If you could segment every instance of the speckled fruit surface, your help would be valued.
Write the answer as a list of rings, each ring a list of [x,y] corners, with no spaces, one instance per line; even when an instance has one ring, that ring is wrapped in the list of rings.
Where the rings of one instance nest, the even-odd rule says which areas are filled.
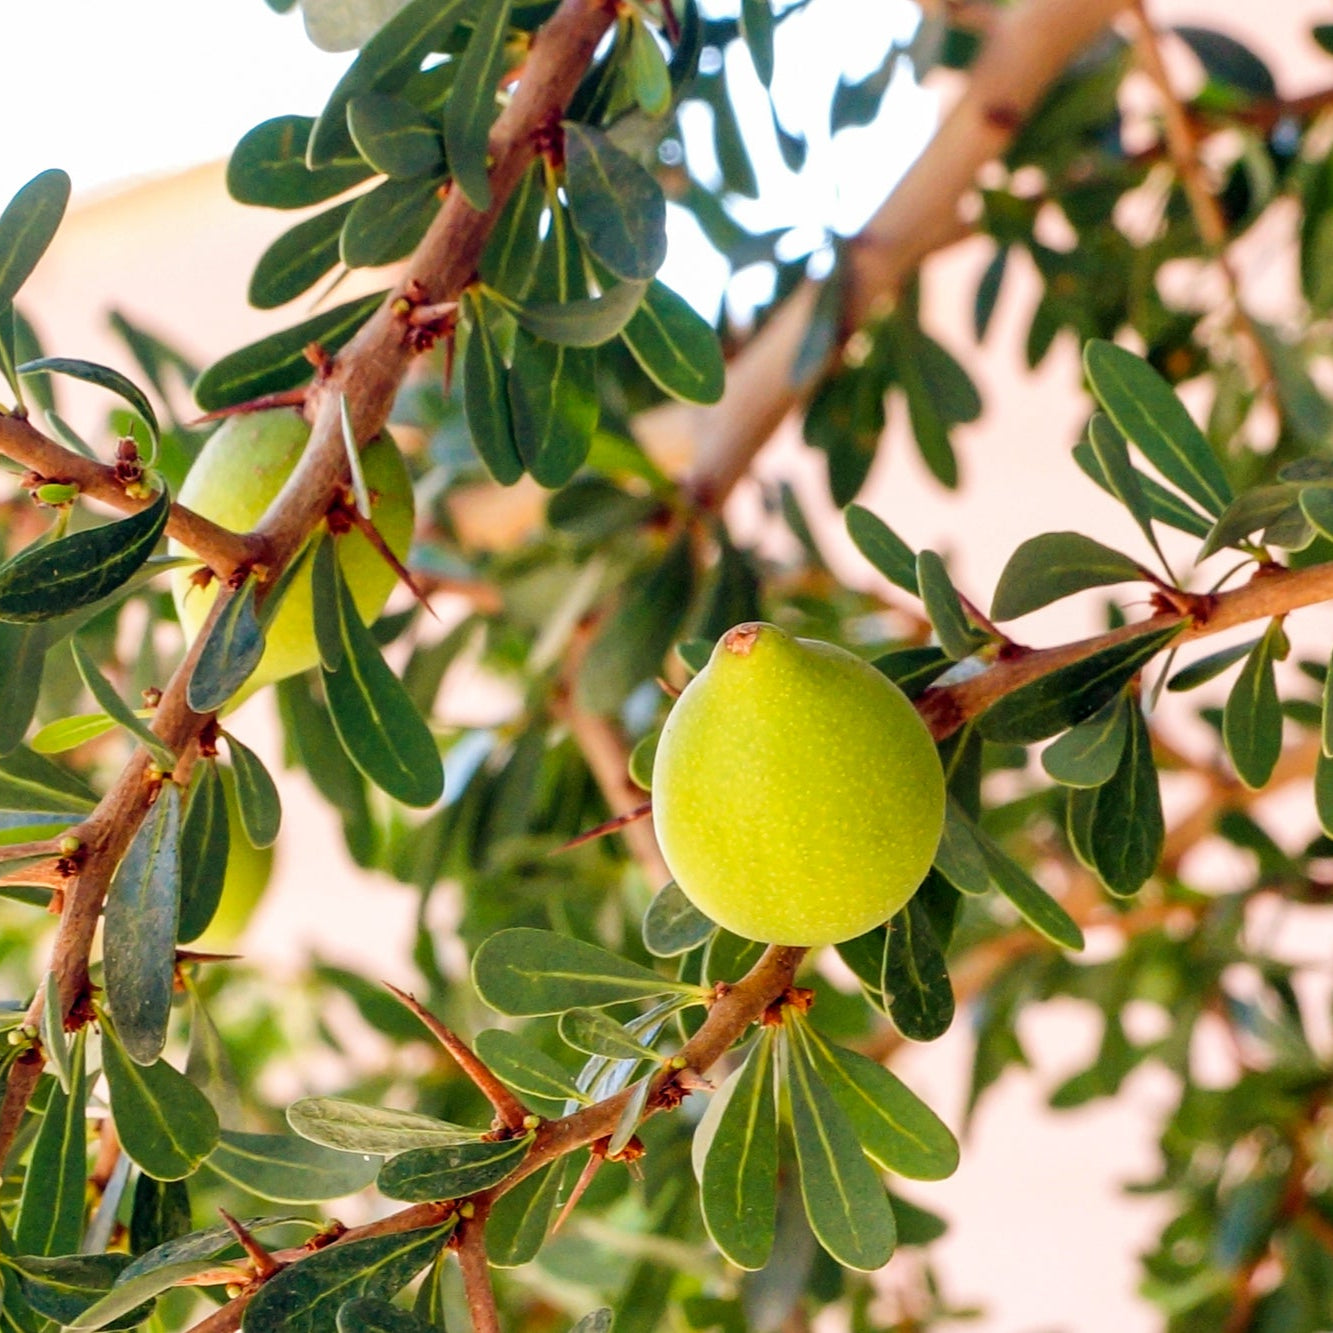
[[[795,638],[772,624],[746,624],[729,631],[668,715],[656,753],[652,782],[653,817],[662,853],[680,889],[710,918],[737,935],[768,943],[814,946],[850,939],[887,920],[912,896],[933,861],[943,828],[945,793],[941,764],[928,730],[902,692],[876,669],[837,646]]]
[[[309,437],[309,426],[295,410],[274,410],[230,417],[206,442],[177,496],[180,503],[234,532],[251,530],[294,468]],[[236,701],[262,686],[313,667],[319,659],[314,636],[311,576],[308,568],[296,579],[268,630],[266,652]],[[387,432],[367,445],[361,455],[362,470],[372,497],[372,520],[390,550],[402,560],[411,541],[414,508],[411,483],[401,456]],[[340,565],[362,618],[368,622],[381,612],[397,576],[364,536],[354,530],[338,538]],[[218,592],[215,582],[202,589],[191,582],[192,570],[172,571],[172,595],[188,642],[194,640]],[[173,541],[170,548],[174,554],[185,550]]]

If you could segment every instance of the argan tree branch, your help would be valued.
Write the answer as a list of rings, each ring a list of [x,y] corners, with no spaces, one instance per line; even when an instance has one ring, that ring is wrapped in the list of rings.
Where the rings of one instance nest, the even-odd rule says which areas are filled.
[[[457,1256],[474,1333],[501,1333],[501,1325],[485,1245],[485,1221],[488,1211],[488,1204],[482,1202],[475,1205],[473,1215],[462,1219],[459,1224]]]

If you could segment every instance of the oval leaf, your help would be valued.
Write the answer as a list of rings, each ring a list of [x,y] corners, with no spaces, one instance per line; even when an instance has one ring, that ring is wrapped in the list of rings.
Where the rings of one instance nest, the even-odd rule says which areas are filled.
[[[159,440],[160,430],[156,415],[146,394],[123,374],[107,366],[78,359],[58,357],[45,357],[23,363],[17,368],[20,375],[43,373],[62,374],[106,389],[123,399],[143,418],[155,443]]]
[[[373,1181],[380,1166],[380,1158],[368,1154],[337,1151],[291,1135],[254,1134],[223,1130],[220,1142],[206,1161],[209,1168],[233,1184],[264,1199],[295,1204],[319,1202],[355,1193]]]
[[[848,533],[862,555],[888,580],[914,596],[920,596],[916,555],[898,535],[873,513],[861,506],[853,504],[846,509],[845,516]]]
[[[175,767],[176,755],[151,729],[143,718],[126,704],[99,671],[76,639],[70,639],[70,649],[79,675],[95,700],[112,720],[129,731],[153,754],[158,764],[168,771]]]
[[[954,588],[942,559],[933,550],[922,550],[916,558],[917,580],[922,600],[941,647],[954,661],[969,657],[988,638],[987,634],[972,625]]]
[[[70,178],[63,170],[51,169],[40,173],[25,184],[10,201],[0,215],[0,309],[8,307],[49,246],[63,218],[71,190]]]
[[[344,1303],[337,1311],[336,1322],[337,1333],[438,1333],[437,1326],[426,1321],[419,1316],[377,1297],[360,1297]]]
[[[256,613],[255,602],[259,581],[252,572],[240,588],[230,595],[220,613],[213,621],[202,644],[187,686],[187,703],[197,714],[217,712],[237,693],[257,668],[265,650],[265,634]]]
[[[654,277],[666,256],[665,200],[659,185],[637,161],[616,147],[604,133],[588,125],[564,122],[566,186],[574,229],[593,258],[616,276],[627,281],[648,281]]]
[[[204,758],[197,765],[199,775],[193,786],[181,830],[180,857],[182,868],[180,891],[180,915],[177,930],[177,943],[188,943],[202,934],[212,920],[221,898],[230,850],[230,833],[226,799],[216,759]]]
[[[281,822],[281,803],[275,783],[258,756],[230,733],[223,733],[227,742],[236,784],[237,805],[243,830],[252,847],[261,848],[271,846],[277,839]]]
[[[295,225],[272,242],[257,261],[249,283],[248,298],[251,305],[260,309],[272,309],[287,303],[308,290],[339,263],[341,231],[352,206],[351,200],[324,211]]]
[[[444,140],[453,178],[470,204],[481,213],[489,209],[492,199],[489,179],[488,134],[497,113],[496,87],[505,68],[505,43],[512,0],[487,0],[474,10],[473,31],[459,61],[456,78],[444,112]]]
[[[378,1172],[377,1187],[386,1197],[408,1202],[463,1198],[497,1184],[516,1169],[532,1144],[531,1134],[510,1140],[484,1141],[410,1150],[388,1160]]]
[[[1022,543],[1010,558],[1000,576],[992,603],[991,617],[1001,621],[1016,618],[1084,589],[1143,579],[1143,570],[1131,558],[1077,532],[1057,532],[1044,534]]]
[[[477,1055],[503,1082],[521,1094],[557,1101],[567,1100],[587,1104],[591,1099],[582,1092],[572,1076],[553,1058],[517,1034],[504,1029],[487,1029],[477,1034],[474,1044]]]
[[[726,368],[720,341],[714,329],[683,298],[658,280],[650,282],[644,299],[619,335],[645,374],[666,393],[682,401],[712,405],[721,398],[725,385]]]
[[[592,348],[608,341],[624,329],[643,300],[648,284],[644,282],[621,282],[597,297],[576,299],[563,302],[547,302],[518,305],[513,312],[520,326],[539,339],[566,346]]]
[[[1076,951],[1082,950],[1084,943],[1082,930],[1065,909],[1016,862],[1009,857],[983,832],[978,830],[996,886],[1033,928],[1059,946]]]
[[[561,1014],[558,1023],[559,1035],[568,1045],[587,1054],[598,1055],[613,1059],[637,1059],[658,1060],[658,1055],[651,1048],[643,1045],[619,1023],[608,1015],[597,1010],[575,1007]]]
[[[1285,639],[1279,621],[1273,621],[1265,634],[1249,655],[1228,696],[1223,715],[1223,737],[1227,752],[1240,779],[1251,789],[1261,788],[1268,782],[1281,751],[1282,741],[1282,715],[1276,687],[1274,657],[1285,650]]]
[[[354,98],[348,105],[348,127],[358,151],[376,170],[392,177],[405,179],[420,176],[440,176],[446,168],[444,145],[438,125],[403,97],[371,93]]]
[[[226,183],[231,197],[241,203],[283,209],[301,208],[327,200],[371,177],[373,169],[350,147],[319,170],[310,170],[304,157],[314,123],[314,118],[285,114],[262,123],[244,135],[233,151],[227,166]]]
[[[928,917],[918,898],[914,896],[890,921],[883,960],[882,987],[892,1020],[903,1036],[916,1041],[930,1041],[945,1033],[952,1021],[955,1004],[945,959]]]
[[[1130,706],[1122,693],[1114,698],[1088,720],[1071,729],[1044,750],[1041,759],[1046,772],[1056,781],[1068,786],[1091,788],[1099,787],[1110,779],[1119,766],[1129,728]]]
[[[695,907],[674,882],[670,881],[654,896],[645,914],[642,926],[644,945],[653,956],[664,958],[674,957],[687,952],[703,943],[717,927],[714,923]]]
[[[417,1113],[361,1104],[337,1098],[322,1097],[302,1099],[288,1107],[286,1118],[292,1129],[304,1139],[342,1152],[389,1156],[415,1148],[444,1146],[478,1139],[484,1131],[456,1125]]]
[[[600,411],[595,384],[595,358],[591,351],[545,342],[520,329],[516,334],[512,365],[508,377],[510,408],[514,438],[521,459],[536,481],[549,488],[558,488],[570,480],[587,458]]]
[[[1152,754],[1151,739],[1141,708],[1128,701],[1123,706],[1126,719],[1126,738],[1122,741],[1119,762],[1111,778],[1097,790],[1095,809],[1091,817],[1089,848],[1097,872],[1111,892],[1124,897],[1138,891],[1155,870],[1163,849],[1165,832],[1156,765]]]
[[[470,315],[463,365],[463,395],[466,420],[477,454],[494,479],[502,485],[512,485],[523,475],[525,468],[516,443],[510,405],[509,371],[491,333],[480,298],[464,293],[462,309]]]
[[[510,1268],[520,1266],[534,1259],[545,1239],[564,1174],[564,1161],[560,1159],[534,1172],[495,1200],[487,1219],[486,1234],[487,1256],[492,1267]]]

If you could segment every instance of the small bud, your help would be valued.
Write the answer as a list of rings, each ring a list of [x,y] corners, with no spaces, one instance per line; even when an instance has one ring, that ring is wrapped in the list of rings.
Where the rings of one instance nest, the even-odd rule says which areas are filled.
[[[523,1118],[522,1125],[525,1130],[534,1130],[538,1128],[542,1122],[541,1117],[530,1113]]]
[[[6,1035],[7,1044],[13,1047],[18,1047],[25,1044],[25,1039],[20,1028],[11,1028]]]
[[[228,1283],[225,1288],[225,1294],[229,1300],[234,1300],[242,1295],[244,1289],[242,1285],[238,1283]]]
[[[80,489],[77,484],[69,483],[46,483],[36,488],[33,493],[36,499],[45,505],[58,506],[71,503],[80,494]]]
[[[682,1054],[678,1054],[670,1058],[667,1063],[669,1068],[676,1071],[685,1069],[689,1063],[688,1059]]]
[[[81,850],[83,844],[79,838],[73,835],[66,835],[58,842],[58,849],[61,855],[67,857],[72,856]]]
[[[458,1210],[459,1216],[465,1219],[471,1219],[475,1214],[475,1205],[470,1201],[466,1201],[459,1206]]]

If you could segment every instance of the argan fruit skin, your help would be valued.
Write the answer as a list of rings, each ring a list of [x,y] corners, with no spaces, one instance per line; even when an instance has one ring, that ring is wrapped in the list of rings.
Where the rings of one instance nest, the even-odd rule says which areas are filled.
[[[812,947],[851,939],[886,921],[910,899],[932,864],[944,826],[945,784],[938,754],[928,730],[904,694],[872,666],[837,646],[792,637],[774,625],[760,623],[737,626],[721,639],[708,663],[674,703],[657,746],[652,783],[653,818],[662,853],[679,887],[704,914],[733,933],[759,942]]]
[[[296,465],[309,437],[309,427],[297,411],[284,409],[242,414],[228,418],[203,446],[177,496],[182,505],[234,532],[251,531]],[[264,657],[230,707],[260,687],[311,668],[319,661],[314,634],[311,574],[308,568],[295,580],[267,631]],[[405,557],[413,531],[414,504],[410,477],[391,437],[384,432],[361,451],[361,467],[372,498],[372,521],[387,545],[400,560]],[[338,537],[339,561],[358,611],[367,623],[380,613],[396,581],[396,573],[360,532],[354,530]],[[194,640],[217,594],[216,581],[202,588],[192,581],[193,569],[172,571],[172,593],[187,642]],[[172,541],[172,554],[186,550]]]

